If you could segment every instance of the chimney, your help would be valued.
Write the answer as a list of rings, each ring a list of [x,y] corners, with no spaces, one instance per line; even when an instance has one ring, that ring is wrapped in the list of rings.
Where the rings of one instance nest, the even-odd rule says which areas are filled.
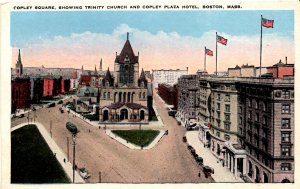
[[[287,57],[286,55],[285,59],[286,65],[287,63]]]

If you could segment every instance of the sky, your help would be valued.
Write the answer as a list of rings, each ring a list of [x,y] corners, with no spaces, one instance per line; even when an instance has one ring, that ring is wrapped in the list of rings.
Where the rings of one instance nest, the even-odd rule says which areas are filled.
[[[267,19],[274,20],[274,28],[263,28],[263,47],[262,66],[270,66],[288,57],[288,62],[293,64],[295,59],[294,40],[294,11],[275,11],[77,11],[43,12],[11,12],[11,45],[13,49],[12,67],[15,67],[18,49],[21,49],[22,61],[25,67],[33,66],[38,67],[66,67],[79,68],[83,65],[84,69],[94,69],[95,65],[99,68],[100,59],[103,58],[103,70],[109,67],[112,71],[116,52],[120,53],[126,40],[126,32],[130,33],[129,38],[135,54],[140,53],[140,69],[148,70],[157,69],[184,69],[189,66],[189,73],[194,73],[199,69],[203,69],[204,61],[204,46],[215,52],[216,44],[215,37],[216,33],[229,40],[226,46],[218,44],[218,71],[226,71],[228,67],[235,67],[235,65],[249,64],[259,66],[260,26],[260,15]],[[216,58],[206,56],[207,69],[210,74],[214,71]]]

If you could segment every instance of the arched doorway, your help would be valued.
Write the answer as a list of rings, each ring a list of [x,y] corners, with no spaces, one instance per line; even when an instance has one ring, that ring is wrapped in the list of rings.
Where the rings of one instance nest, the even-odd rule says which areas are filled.
[[[221,149],[220,150],[220,146],[221,145],[217,144],[217,155],[220,155]]]
[[[264,183],[268,183],[268,177],[266,173],[263,173],[264,177]]]
[[[103,113],[103,121],[107,121],[108,119],[108,110],[104,110]]]
[[[128,110],[126,109],[121,109],[120,114],[120,120],[123,120],[128,119]]]
[[[290,183],[290,180],[286,179],[284,179],[280,182],[283,183]]]
[[[255,167],[256,173],[255,182],[258,183],[259,181],[259,176],[260,172],[258,167],[256,165]]]
[[[248,160],[249,166],[248,176],[252,178],[253,174],[253,170],[252,163],[249,161]]]
[[[145,115],[143,114],[145,114],[143,109],[142,111],[141,109],[140,114],[140,120],[144,120],[145,119]]]

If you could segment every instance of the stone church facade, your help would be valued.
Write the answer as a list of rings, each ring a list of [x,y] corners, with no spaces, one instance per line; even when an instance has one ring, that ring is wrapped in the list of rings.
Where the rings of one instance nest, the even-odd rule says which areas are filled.
[[[116,54],[114,66],[114,75],[112,75],[108,69],[104,78],[102,82],[100,98],[99,121],[108,123],[120,122],[125,123],[135,123],[137,122],[148,123],[147,93],[147,82],[144,71],[142,70],[139,76],[139,52],[136,57],[129,40],[129,35],[127,32],[127,39],[120,54]]]

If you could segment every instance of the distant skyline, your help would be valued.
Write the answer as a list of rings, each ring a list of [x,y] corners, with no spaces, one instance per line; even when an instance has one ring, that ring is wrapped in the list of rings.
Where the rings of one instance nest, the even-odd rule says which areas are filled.
[[[274,21],[274,29],[263,28],[263,66],[271,66],[287,56],[289,63],[294,63],[295,56],[294,43],[294,11],[279,11],[274,11],[95,11],[35,12],[11,12],[11,45],[13,49],[12,67],[15,67],[18,49],[21,49],[23,63],[25,67],[33,66],[58,67],[70,67],[77,68],[94,69],[95,65],[99,68],[100,59],[103,58],[103,70],[109,67],[112,71],[116,51],[120,53],[126,40],[126,33],[130,32],[129,38],[135,54],[140,53],[140,70],[165,69],[184,69],[189,66],[189,73],[194,73],[199,69],[203,69],[204,53],[204,46],[215,52],[215,32],[229,40],[227,46],[218,45],[218,71],[226,71],[228,67],[249,63],[259,67],[260,16]],[[207,58],[207,70],[211,73],[215,71],[215,56]]]

